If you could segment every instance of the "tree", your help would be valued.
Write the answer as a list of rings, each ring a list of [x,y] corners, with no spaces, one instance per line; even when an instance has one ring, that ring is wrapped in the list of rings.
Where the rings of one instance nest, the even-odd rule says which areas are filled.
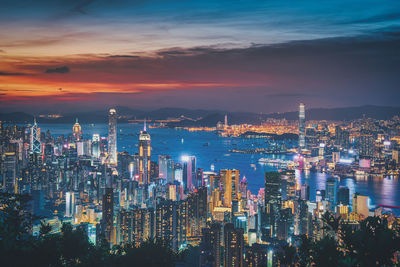
[[[30,264],[29,260],[30,250],[33,246],[33,238],[30,233],[32,225],[33,217],[29,210],[29,203],[31,199],[29,195],[24,195],[5,193],[0,193],[0,255],[2,266],[26,266]]]
[[[179,256],[171,249],[169,241],[162,240],[158,239],[149,239],[141,244],[139,247],[135,247],[133,244],[124,246],[123,248],[119,250],[119,254],[116,259],[116,266],[132,266],[132,263],[135,263],[135,266],[167,266],[175,266],[175,263]]]
[[[296,248],[292,246],[287,245],[283,245],[279,250],[277,254],[277,257],[282,267],[283,266],[295,266],[296,256]]]
[[[327,236],[322,239],[318,241],[313,244],[312,255],[313,261],[315,264],[315,266],[328,267],[332,266],[333,267],[338,266],[341,259],[342,254],[339,249],[337,242],[335,239],[329,236]]]
[[[305,267],[310,265],[312,261],[312,254],[313,242],[305,235],[301,235],[301,239],[299,248],[298,249],[298,262],[301,267]]]
[[[356,266],[393,266],[393,257],[395,252],[400,250],[400,238],[396,235],[396,231],[388,228],[387,220],[379,217],[368,217],[360,223],[360,230],[355,230],[350,226],[344,225],[340,235],[343,242],[343,248],[346,254],[351,258],[356,260]]]

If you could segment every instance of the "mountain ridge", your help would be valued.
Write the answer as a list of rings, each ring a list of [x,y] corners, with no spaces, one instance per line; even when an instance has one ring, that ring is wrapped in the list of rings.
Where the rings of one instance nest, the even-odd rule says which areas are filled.
[[[224,122],[224,116],[228,114],[228,123],[233,124],[246,123],[257,124],[269,118],[293,120],[297,120],[298,116],[298,111],[293,111],[278,113],[263,114],[248,112],[231,112],[220,110],[188,109],[182,108],[163,108],[152,110],[141,110],[128,107],[116,107],[119,116],[118,121],[123,123],[133,119],[164,120],[171,118],[178,118],[182,116],[187,119],[177,122],[171,122],[167,125],[171,127],[194,126],[215,126],[218,121]],[[400,107],[365,105],[363,106],[336,108],[313,108],[306,110],[306,120],[326,120],[330,121],[345,120],[352,120],[367,117],[377,119],[389,119],[396,115],[400,117]],[[108,120],[108,110],[101,110],[85,112],[67,113],[58,118],[49,118],[36,116],[38,123],[74,123],[76,118],[82,123],[106,123]],[[24,112],[12,112],[8,113],[0,113],[0,121],[7,123],[29,123],[33,122],[35,116]]]

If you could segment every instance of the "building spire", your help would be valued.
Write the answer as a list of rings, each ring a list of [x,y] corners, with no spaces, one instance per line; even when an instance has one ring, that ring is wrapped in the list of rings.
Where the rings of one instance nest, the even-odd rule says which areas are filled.
[[[144,131],[145,133],[147,129],[146,124],[146,118],[144,121]]]
[[[76,118],[76,123],[78,123],[78,118]]]
[[[34,125],[38,124],[37,123],[36,120],[36,116],[34,116]]]

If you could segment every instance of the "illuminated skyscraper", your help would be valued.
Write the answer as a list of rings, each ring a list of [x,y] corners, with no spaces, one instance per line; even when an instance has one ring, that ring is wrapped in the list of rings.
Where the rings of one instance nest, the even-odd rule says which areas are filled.
[[[141,132],[139,136],[139,180],[140,184],[149,184],[150,182],[150,178],[151,156],[151,140],[150,136],[147,132],[146,126],[146,122],[144,122],[144,128]]]
[[[236,200],[238,199],[239,189],[239,180],[240,174],[239,170],[222,169],[220,172],[222,187],[223,185],[224,195],[224,206],[227,207],[231,208],[232,206],[232,200]]]
[[[362,195],[358,193],[354,193],[356,194],[353,194],[353,212],[357,213],[358,214],[364,219],[368,217],[369,215],[369,206],[368,204],[369,200],[368,196]]]
[[[281,174],[277,172],[266,172],[265,177],[265,222],[263,226],[263,234],[266,238],[271,237],[276,237],[277,227],[277,220],[279,216],[279,212],[281,207],[282,198],[281,200],[281,192],[280,188],[281,184]]]
[[[201,260],[202,266],[206,266],[219,267],[221,266],[221,258],[220,254],[221,244],[221,227],[218,223],[214,223],[208,228],[202,228],[201,255]]]
[[[92,139],[92,156],[97,158],[100,157],[100,138],[99,134],[93,134]]]
[[[326,198],[330,203],[330,209],[333,211],[337,201],[337,183],[336,178],[328,178],[327,182],[326,183]]]
[[[110,109],[109,112],[109,123],[108,144],[108,162],[111,164],[117,164],[117,117],[116,110],[114,109]]]
[[[374,153],[374,150],[375,140],[372,134],[370,134],[366,132],[365,132],[361,134],[359,138],[359,156],[361,157],[365,157],[369,158],[373,157]]]
[[[114,201],[113,189],[111,188],[106,188],[105,190],[105,194],[103,195],[102,210],[102,222],[106,240],[109,242],[112,242],[113,226],[114,206],[114,204],[113,199]]]
[[[173,182],[174,170],[174,162],[169,155],[159,155],[158,161],[159,171],[158,177],[161,178],[165,179],[167,183],[171,183]]]
[[[73,192],[66,192],[66,205],[65,216],[68,217],[73,217],[75,210],[75,193]]]
[[[8,152],[3,155],[2,163],[2,168],[0,168],[0,175],[1,175],[3,179],[2,184],[3,182],[3,188],[7,190],[7,192],[11,193],[15,193],[16,189],[17,178],[18,164],[18,160],[17,156],[15,152]]]
[[[300,103],[299,108],[299,146],[300,150],[303,149],[305,149],[305,107],[303,103]]]
[[[76,141],[79,141],[81,139],[82,135],[81,127],[79,123],[78,124],[78,120],[76,117],[76,122],[73,126],[73,135]]]
[[[243,229],[239,228],[240,229],[234,228],[234,224],[228,223],[224,226],[224,262],[223,266],[226,267],[236,266],[239,267],[243,267],[243,258],[244,242]]]
[[[31,152],[35,153],[39,153],[41,152],[40,133],[40,128],[38,128],[37,123],[35,118],[33,126],[31,127],[30,144]]]
[[[195,187],[196,183],[196,157],[194,156],[184,156],[182,157],[183,165],[183,182],[185,189],[190,190],[191,190]]]

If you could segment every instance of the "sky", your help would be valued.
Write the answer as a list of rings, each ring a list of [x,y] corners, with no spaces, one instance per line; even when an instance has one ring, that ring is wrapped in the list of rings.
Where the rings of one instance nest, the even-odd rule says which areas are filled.
[[[269,113],[295,110],[299,102],[304,102],[307,107],[338,107],[367,105],[399,106],[400,92],[400,0],[357,1],[347,0],[324,1],[310,0],[245,0],[241,1],[211,0],[192,1],[186,0],[56,0],[0,0],[0,112],[15,111],[61,113],[102,109],[114,106],[124,106],[140,109],[154,109],[164,107],[178,107],[194,109],[212,109]]]

